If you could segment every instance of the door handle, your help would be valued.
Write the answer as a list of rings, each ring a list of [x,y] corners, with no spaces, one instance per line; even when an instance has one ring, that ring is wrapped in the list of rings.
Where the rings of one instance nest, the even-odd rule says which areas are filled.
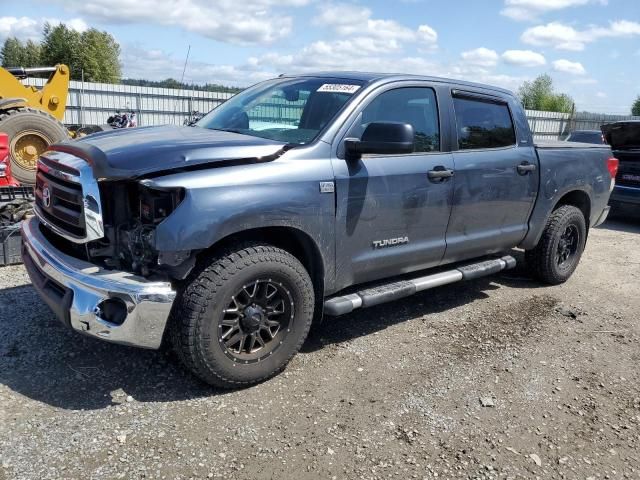
[[[427,171],[427,175],[430,181],[443,181],[454,176],[454,170],[448,169],[443,166],[436,166],[433,170]]]
[[[523,162],[517,166],[517,170],[518,174],[522,175],[526,175],[536,170],[536,165],[528,162]]]

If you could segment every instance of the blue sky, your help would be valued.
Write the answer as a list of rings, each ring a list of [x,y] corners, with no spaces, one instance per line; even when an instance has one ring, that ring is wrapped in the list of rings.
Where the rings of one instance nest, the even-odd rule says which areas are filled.
[[[63,22],[78,30],[94,27],[111,32],[121,44],[124,76],[155,79],[180,78],[187,49],[191,44],[191,54],[185,80],[199,83],[210,82],[245,86],[284,72],[304,72],[318,70],[350,70],[391,71],[453,77],[490,83],[516,90],[521,83],[543,72],[552,75],[558,90],[569,94],[576,100],[578,109],[611,113],[628,113],[633,99],[640,94],[640,0],[399,0],[393,1],[231,0],[0,0],[0,41],[13,34],[23,39],[38,38],[44,21]]]

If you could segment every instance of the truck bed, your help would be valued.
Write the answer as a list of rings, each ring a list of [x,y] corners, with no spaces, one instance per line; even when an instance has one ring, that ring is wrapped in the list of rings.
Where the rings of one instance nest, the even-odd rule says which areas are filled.
[[[570,142],[555,140],[544,140],[538,141],[534,140],[534,146],[538,149],[582,149],[586,148],[593,149],[609,149],[610,147],[605,144],[597,144],[574,142]]]

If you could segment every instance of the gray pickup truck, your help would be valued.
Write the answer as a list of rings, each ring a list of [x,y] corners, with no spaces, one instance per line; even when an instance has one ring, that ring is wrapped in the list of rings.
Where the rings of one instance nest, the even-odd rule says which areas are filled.
[[[40,158],[37,176],[35,217],[23,223],[23,259],[36,291],[67,327],[105,341],[154,349],[170,342],[188,368],[207,383],[227,388],[253,384],[280,372],[301,347],[311,327],[327,315],[338,315],[405,297],[430,288],[491,274],[516,265],[510,249],[521,247],[533,276],[552,285],[566,281],[576,269],[590,229],[605,220],[617,166],[608,146],[562,142],[535,145],[521,105],[509,91],[477,84],[429,77],[341,72],[280,77],[251,87],[210,112],[193,127],[154,127],[96,134],[82,140],[54,145]]]

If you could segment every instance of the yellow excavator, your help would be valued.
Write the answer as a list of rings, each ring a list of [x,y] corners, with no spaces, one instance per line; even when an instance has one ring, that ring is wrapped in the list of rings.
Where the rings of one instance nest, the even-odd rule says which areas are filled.
[[[69,66],[58,65],[54,67],[22,68],[0,68],[0,132],[6,133],[9,138],[9,152],[12,176],[22,184],[35,184],[36,165],[39,155],[51,144],[69,138],[69,133],[62,122],[66,107],[70,76]],[[49,74],[48,82],[41,88],[25,85],[20,81],[30,76]]]

